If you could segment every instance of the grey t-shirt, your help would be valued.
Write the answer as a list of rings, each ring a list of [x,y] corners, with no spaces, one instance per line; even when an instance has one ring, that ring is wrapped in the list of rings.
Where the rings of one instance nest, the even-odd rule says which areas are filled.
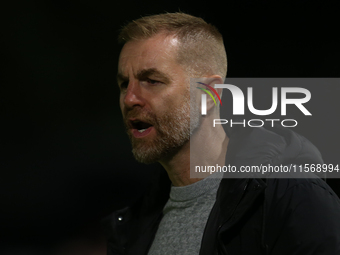
[[[150,249],[148,255],[192,255],[199,254],[203,233],[207,220],[216,198],[216,195],[223,173],[215,173],[215,174],[188,186],[180,187],[171,186],[170,197],[163,210],[163,217],[161,221],[154,240]]]

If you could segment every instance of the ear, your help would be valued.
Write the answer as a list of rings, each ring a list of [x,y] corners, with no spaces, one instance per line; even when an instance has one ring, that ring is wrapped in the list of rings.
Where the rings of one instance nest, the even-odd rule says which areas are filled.
[[[207,98],[207,111],[209,111],[215,107],[215,101],[217,106],[218,105],[220,104],[220,100],[222,96],[222,88],[215,88],[215,84],[222,84],[225,82],[224,81],[221,76],[217,75],[211,75],[213,76],[205,77],[204,77],[202,82],[208,85],[206,89],[209,91],[214,98],[213,100],[212,97],[208,95]]]

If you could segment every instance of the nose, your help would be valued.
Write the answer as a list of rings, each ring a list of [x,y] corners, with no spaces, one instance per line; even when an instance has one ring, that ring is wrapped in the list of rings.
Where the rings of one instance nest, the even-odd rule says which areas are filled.
[[[141,87],[139,86],[138,81],[130,81],[128,85],[125,93],[123,96],[123,102],[124,106],[128,109],[131,109],[137,106],[143,107],[144,105],[144,99],[142,95]]]

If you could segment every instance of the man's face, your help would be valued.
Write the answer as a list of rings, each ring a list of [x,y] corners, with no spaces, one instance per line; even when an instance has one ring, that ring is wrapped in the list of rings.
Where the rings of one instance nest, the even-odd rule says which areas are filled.
[[[120,105],[128,134],[132,143],[133,151],[134,155],[138,161],[145,163],[152,163],[158,161],[169,159],[175,153],[189,140],[190,134],[190,99],[189,78],[182,66],[178,64],[176,60],[178,43],[176,38],[160,34],[146,40],[132,41],[125,44],[120,55],[118,70],[118,83],[121,91],[120,96]]]

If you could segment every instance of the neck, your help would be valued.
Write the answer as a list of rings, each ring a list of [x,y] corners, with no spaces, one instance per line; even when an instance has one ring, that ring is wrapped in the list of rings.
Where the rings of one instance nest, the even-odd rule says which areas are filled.
[[[205,178],[211,174],[209,173],[200,173],[196,178],[190,178],[190,166],[206,165],[206,166],[219,164],[220,166],[224,166],[225,162],[225,157],[229,140],[221,125],[219,125],[214,128],[211,127],[212,123],[212,118],[203,118],[200,126],[196,132],[191,136],[190,141],[186,142],[171,158],[160,161],[161,165],[165,168],[171,181],[174,186],[184,186],[189,185]]]

